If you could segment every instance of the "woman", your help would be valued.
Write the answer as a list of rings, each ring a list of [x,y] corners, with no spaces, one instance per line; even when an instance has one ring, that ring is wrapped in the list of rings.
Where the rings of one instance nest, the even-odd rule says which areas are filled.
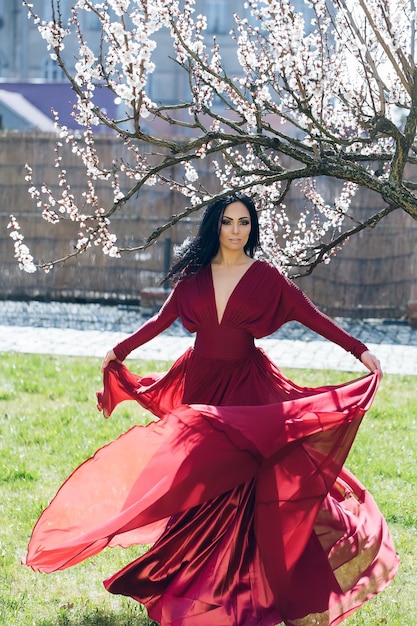
[[[151,617],[162,625],[219,626],[274,625],[283,622],[288,626],[333,625],[340,622],[389,583],[399,564],[384,520],[372,498],[343,465],[363,416],[371,404],[382,371],[378,359],[362,344],[317,310],[295,285],[267,263],[253,259],[260,240],[255,204],[246,196],[235,196],[217,201],[207,208],[198,235],[169,274],[176,286],[159,313],[107,353],[103,361],[104,389],[98,394],[99,406],[107,418],[121,400],[134,399],[161,419],[144,427],[136,426],[97,453],[73,473],[37,523],[29,547],[27,565],[46,572],[76,564],[107,546],[154,542],[152,547],[141,557],[104,582],[110,592],[128,595],[145,605]],[[288,320],[297,320],[354,354],[372,372],[363,378],[337,386],[302,389],[285,377],[263,351],[255,347],[254,339],[273,333]],[[121,363],[130,352],[170,326],[179,317],[189,332],[196,332],[195,346],[178,359],[167,373],[136,377]]]

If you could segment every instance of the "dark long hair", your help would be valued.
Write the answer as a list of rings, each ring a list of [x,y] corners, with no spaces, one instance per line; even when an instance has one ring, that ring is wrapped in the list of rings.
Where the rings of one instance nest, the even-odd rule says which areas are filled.
[[[206,207],[197,235],[183,251],[180,260],[176,262],[167,274],[164,281],[171,279],[175,282],[191,274],[195,274],[200,268],[209,264],[218,252],[219,248],[219,236],[221,225],[221,220],[227,206],[235,202],[240,202],[244,204],[249,212],[251,220],[251,229],[248,240],[244,248],[245,253],[252,258],[259,245],[259,223],[256,209],[253,201],[250,197],[243,195],[238,194],[218,199]]]

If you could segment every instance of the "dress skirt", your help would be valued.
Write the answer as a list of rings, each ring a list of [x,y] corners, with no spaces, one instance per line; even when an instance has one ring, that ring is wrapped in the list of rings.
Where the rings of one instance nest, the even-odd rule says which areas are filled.
[[[282,622],[288,626],[336,625],[391,582],[399,563],[387,526],[372,497],[344,465],[362,418],[371,404],[378,385],[378,375],[370,374],[343,385],[312,388],[299,387],[283,375],[260,348],[239,359],[209,359],[190,349],[165,373],[141,377],[114,360],[104,373],[104,389],[98,394],[99,408],[110,414],[120,401],[134,399],[160,419],[145,426],[136,426],[96,452],[71,474],[37,522],[30,541],[26,563],[34,569],[49,572],[72,566],[108,547],[153,544],[146,553],[104,582],[110,592],[130,596],[145,605],[151,618],[165,626],[273,626]]]

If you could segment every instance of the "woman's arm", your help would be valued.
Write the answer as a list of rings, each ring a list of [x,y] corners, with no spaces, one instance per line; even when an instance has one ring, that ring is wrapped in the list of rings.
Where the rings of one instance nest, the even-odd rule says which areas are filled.
[[[307,327],[351,353],[365,365],[370,371],[374,372],[378,371],[382,376],[382,371],[380,363],[377,357],[370,352],[367,346],[348,333],[329,317],[320,311],[299,288],[288,279],[284,278],[285,282],[285,287],[283,290],[281,301],[286,311],[286,321],[295,320]]]
[[[161,308],[159,312],[142,325],[136,332],[119,343],[112,349],[108,351],[102,362],[101,369],[103,371],[113,359],[122,362],[130,352],[149,341],[168,328],[179,316],[177,305],[177,289],[174,289]]]

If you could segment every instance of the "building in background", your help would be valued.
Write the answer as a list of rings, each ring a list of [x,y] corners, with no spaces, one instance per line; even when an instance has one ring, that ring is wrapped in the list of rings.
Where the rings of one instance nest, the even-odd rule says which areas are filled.
[[[55,132],[53,111],[58,111],[60,122],[71,129],[78,126],[71,115],[75,96],[60,67],[50,57],[46,45],[32,19],[28,19],[28,12],[21,0],[0,0],[0,130],[37,131]],[[117,107],[112,93],[105,89],[97,90],[97,104],[108,112],[110,116],[117,116]],[[98,51],[100,33],[97,20],[93,14],[88,14],[84,25],[90,42]],[[33,8],[42,20],[51,20],[51,0],[33,0]],[[70,69],[74,68],[77,51],[75,39],[65,49],[65,59]],[[64,19],[70,15],[72,0],[60,0]]]
[[[71,108],[75,98],[69,84],[57,63],[50,58],[46,45],[32,19],[28,19],[28,13],[21,0],[0,0],[0,129],[31,130],[49,130],[48,119],[53,123],[52,109],[58,111],[61,123],[71,128],[77,127],[71,115]],[[188,83],[186,74],[173,60],[171,37],[167,31],[162,30],[155,34],[157,45],[154,55],[156,70],[149,78],[149,95],[153,101],[164,104],[188,100]],[[231,75],[239,75],[239,67],[234,44],[229,32],[235,27],[234,13],[250,18],[250,12],[240,0],[196,0],[196,14],[203,13],[207,18],[207,39],[214,35],[220,46],[226,71]],[[92,50],[98,54],[100,46],[100,23],[95,13],[80,11],[81,28]],[[106,109],[111,117],[117,117],[117,103],[109,89],[97,90],[96,103]],[[63,58],[71,73],[74,69],[78,44],[75,38],[66,42]],[[51,0],[31,0],[34,12],[43,20],[51,20]],[[73,0],[59,0],[64,23],[70,17]],[[294,2],[299,9],[305,6],[303,0]],[[35,115],[34,107],[40,111]]]

